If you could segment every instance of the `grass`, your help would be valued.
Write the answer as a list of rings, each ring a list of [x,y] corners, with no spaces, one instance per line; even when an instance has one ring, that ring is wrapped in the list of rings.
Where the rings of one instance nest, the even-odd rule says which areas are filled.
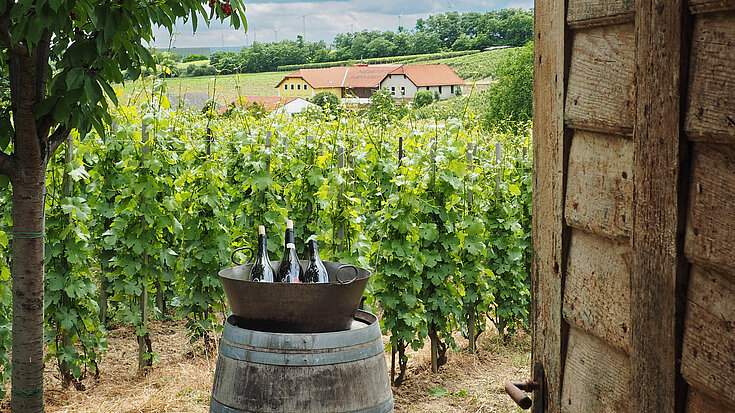
[[[286,72],[266,72],[262,73],[241,74],[218,76],[186,77],[166,79],[168,95],[203,94],[212,95],[214,86],[215,100],[222,105],[236,100],[240,96],[277,96],[276,84],[285,76]],[[138,81],[126,83],[121,94],[121,102],[125,103],[130,98],[134,98],[142,94],[150,93],[151,85],[151,80]]]

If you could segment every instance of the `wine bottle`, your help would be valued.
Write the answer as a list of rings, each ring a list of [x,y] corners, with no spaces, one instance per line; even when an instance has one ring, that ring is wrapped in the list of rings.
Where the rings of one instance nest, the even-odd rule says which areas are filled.
[[[307,243],[308,249],[310,255],[309,262],[306,269],[304,271],[303,282],[310,282],[327,283],[329,282],[329,278],[327,270],[319,256],[317,241],[311,238]]]
[[[285,234],[285,243],[283,256],[276,272],[276,282],[299,283],[302,281],[302,271],[296,251],[295,244],[293,226],[293,220],[287,220],[286,224],[287,228]]]
[[[258,228],[258,246],[255,255],[255,260],[251,268],[250,277],[251,281],[268,282],[273,282],[275,273],[268,256],[266,235],[265,232],[265,227],[261,225]]]

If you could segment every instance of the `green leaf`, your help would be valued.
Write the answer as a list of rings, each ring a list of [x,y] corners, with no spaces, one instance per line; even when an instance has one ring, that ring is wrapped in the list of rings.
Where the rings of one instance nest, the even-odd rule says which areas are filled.
[[[89,77],[84,77],[84,90],[88,100],[91,104],[95,104],[101,100],[102,96],[101,89],[97,82],[93,79]]]
[[[67,72],[66,77],[66,84],[68,89],[78,89],[84,85],[86,89],[86,81],[92,79],[85,77],[83,68],[79,67],[74,67]]]
[[[508,184],[508,189],[511,194],[515,196],[519,196],[521,193],[520,189],[517,185],[513,184]]]
[[[89,179],[89,175],[84,167],[84,165],[80,164],[77,167],[69,171],[69,174],[74,181],[77,182],[83,179]]]
[[[449,393],[446,388],[445,389],[443,386],[439,386],[433,389],[430,389],[429,393],[434,396],[437,397],[443,397],[448,395]]]

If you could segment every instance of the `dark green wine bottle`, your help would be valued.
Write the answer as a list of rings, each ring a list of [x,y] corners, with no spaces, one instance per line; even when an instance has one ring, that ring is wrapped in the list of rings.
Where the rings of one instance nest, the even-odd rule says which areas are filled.
[[[255,260],[251,268],[250,277],[251,281],[268,282],[273,282],[275,273],[268,256],[266,235],[265,232],[265,227],[261,225],[258,228],[258,247],[255,256]]]
[[[295,247],[293,224],[293,220],[287,220],[287,228],[285,234],[285,243],[283,256],[276,272],[276,282],[294,283],[298,283],[302,282],[302,271]]]
[[[327,270],[319,256],[317,241],[311,238],[307,243],[308,249],[310,256],[307,267],[304,271],[303,282],[318,283],[329,283],[329,278]]]

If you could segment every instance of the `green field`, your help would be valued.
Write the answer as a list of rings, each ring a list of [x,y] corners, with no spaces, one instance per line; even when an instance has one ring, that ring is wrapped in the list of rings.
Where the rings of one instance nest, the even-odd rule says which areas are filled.
[[[196,94],[205,94],[211,97],[214,92],[215,101],[223,105],[236,100],[240,96],[278,96],[275,87],[288,72],[265,72],[259,73],[232,75],[172,78],[165,80],[169,96]],[[126,83],[121,94],[121,102],[125,103],[129,100],[137,101],[138,97],[151,94],[152,84],[150,79]]]
[[[452,68],[459,76],[469,83],[470,81],[493,77],[493,72],[497,62],[509,55],[514,48],[508,48],[482,52],[469,55],[443,59],[421,62],[416,64],[446,64]]]
[[[222,105],[235,101],[240,96],[277,96],[276,86],[288,72],[265,72],[234,75],[186,77],[166,79],[168,96],[187,95],[195,94],[203,96],[198,100],[206,101],[206,95],[211,99],[213,92],[215,101]],[[422,62],[418,64],[447,64],[461,77],[469,83],[479,79],[492,78],[495,65],[498,61],[508,55],[514,49],[500,49],[463,56]],[[123,88],[120,100],[124,103],[131,99],[135,101],[142,95],[150,94],[152,87],[151,79],[132,82],[128,82]],[[189,64],[201,64],[206,62],[202,61]]]

